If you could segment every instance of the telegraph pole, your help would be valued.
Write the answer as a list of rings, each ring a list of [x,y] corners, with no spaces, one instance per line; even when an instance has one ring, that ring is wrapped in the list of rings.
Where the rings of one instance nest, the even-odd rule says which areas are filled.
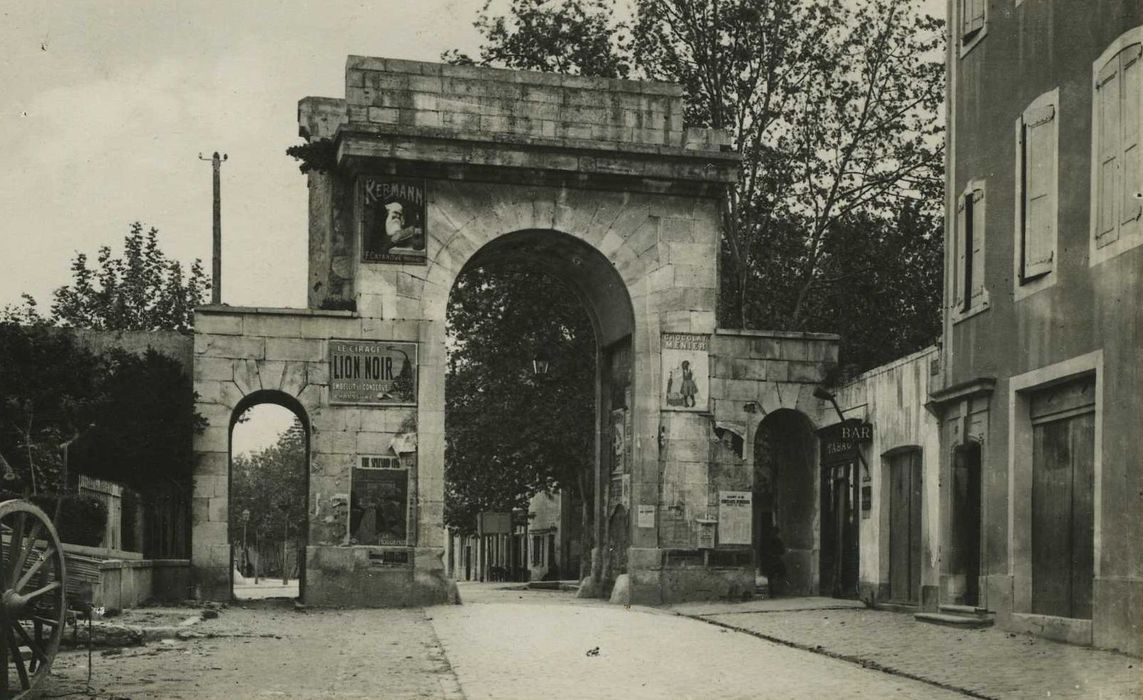
[[[212,263],[212,293],[211,304],[221,304],[221,223],[220,200],[221,196],[220,183],[220,176],[221,164],[227,160],[227,153],[220,156],[217,151],[208,159],[199,152],[199,160],[208,160],[212,163],[213,177],[213,240]]]

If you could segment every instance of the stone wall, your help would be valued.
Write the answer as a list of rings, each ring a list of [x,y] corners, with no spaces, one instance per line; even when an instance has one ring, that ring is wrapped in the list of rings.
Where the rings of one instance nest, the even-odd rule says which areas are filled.
[[[346,106],[348,122],[440,128],[476,133],[484,140],[491,134],[540,139],[544,138],[683,146],[689,136],[683,125],[682,87],[672,84],[415,62],[392,59],[349,56],[346,68]],[[707,130],[693,130],[688,134],[694,139],[709,139]]]
[[[939,422],[926,406],[933,363],[938,356],[937,347],[930,347],[859,375],[836,390],[837,401],[847,419],[854,418],[873,424],[873,440],[863,448],[870,469],[869,482],[861,484],[871,489],[871,507],[867,514],[863,513],[860,528],[860,589],[862,600],[875,605],[890,599],[890,548],[889,460],[892,455],[911,449],[919,452],[922,466],[921,607],[930,610],[937,609],[940,583],[941,524]],[[822,415],[826,426],[839,420],[834,412],[828,411]]]

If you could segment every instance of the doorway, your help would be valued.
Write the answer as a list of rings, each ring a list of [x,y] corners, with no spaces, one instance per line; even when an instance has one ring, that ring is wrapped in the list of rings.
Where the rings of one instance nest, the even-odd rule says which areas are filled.
[[[921,454],[919,450],[912,449],[888,456],[889,480],[889,574],[890,584],[889,597],[891,602],[913,605],[920,604],[922,551],[922,475]]]
[[[821,472],[821,511],[820,594],[840,598],[856,599],[858,595],[859,545],[858,534],[858,465],[854,460],[833,464],[823,464]]]
[[[304,596],[305,549],[308,539],[308,522],[309,432],[305,412],[290,397],[274,392],[257,392],[248,396],[234,411],[231,428],[229,507],[229,524],[232,558],[231,572],[232,594],[235,599],[300,598]]]
[[[1032,613],[1091,620],[1092,610],[1094,555],[1094,437],[1095,433],[1094,382],[1084,380],[1033,395],[1030,405],[1033,443],[1031,548],[1032,552]]]
[[[959,596],[954,596],[954,602],[970,606],[979,606],[982,602],[980,594],[982,512],[981,447],[979,442],[970,441],[956,447],[953,454],[952,497],[953,540],[951,544],[952,573],[956,577],[964,577]]]
[[[766,577],[772,594],[811,595],[815,592],[814,570],[815,548],[815,461],[816,441],[812,425],[805,415],[791,409],[782,409],[768,414],[760,423],[754,439],[753,526],[752,535],[757,574]]]

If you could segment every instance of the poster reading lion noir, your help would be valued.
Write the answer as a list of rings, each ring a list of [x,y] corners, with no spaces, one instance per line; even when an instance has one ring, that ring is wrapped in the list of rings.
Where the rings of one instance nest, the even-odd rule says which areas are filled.
[[[709,337],[705,335],[667,333],[662,336],[661,356],[662,364],[662,408],[668,410],[706,412],[709,406]]]
[[[426,187],[424,180],[396,179],[378,176],[363,176],[361,180],[362,241],[362,261],[366,263],[426,263]]]

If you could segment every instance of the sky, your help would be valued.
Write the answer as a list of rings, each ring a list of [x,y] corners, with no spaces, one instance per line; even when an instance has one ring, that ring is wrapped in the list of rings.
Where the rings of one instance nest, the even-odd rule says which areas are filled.
[[[305,95],[344,97],[344,64],[348,54],[436,61],[444,50],[457,48],[475,56],[480,39],[472,24],[484,0],[296,0],[288,3],[246,0],[37,0],[0,0],[0,225],[0,306],[18,302],[22,291],[34,295],[46,311],[53,289],[70,282],[69,264],[78,251],[93,256],[102,244],[119,250],[133,220],[158,228],[163,252],[186,263],[200,257],[209,272],[211,252],[211,165],[198,159],[216,150],[229,155],[222,168],[223,301],[234,305],[300,307],[306,304],[307,204],[306,179],[283,151],[297,142],[296,104]],[[289,416],[267,409],[266,428],[235,437],[237,452],[268,446],[289,423]],[[926,9],[939,11],[945,0],[922,0]]]
[[[223,300],[234,305],[301,306],[305,304],[307,212],[306,179],[283,151],[297,142],[296,101],[308,95],[343,97],[345,57],[351,53],[434,61],[450,47],[475,52],[479,37],[471,26],[482,0],[255,2],[77,0],[37,2],[0,1],[0,154],[0,305],[18,301],[20,292],[29,292],[47,307],[52,289],[70,282],[69,263],[77,251],[93,254],[104,243],[118,250],[132,220],[159,228],[162,250],[185,262],[201,257],[209,272],[211,251],[211,166],[197,158],[217,150],[230,156],[222,168]]]

